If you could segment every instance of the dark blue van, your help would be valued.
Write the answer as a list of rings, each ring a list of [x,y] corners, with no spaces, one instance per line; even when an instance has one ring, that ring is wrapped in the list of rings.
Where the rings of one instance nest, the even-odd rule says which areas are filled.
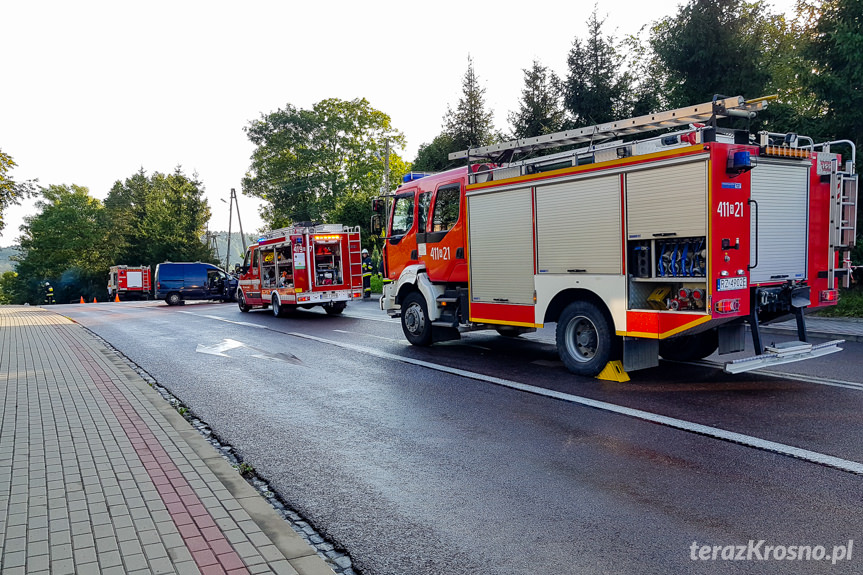
[[[166,262],[157,265],[155,275],[156,299],[164,299],[168,305],[177,305],[186,300],[211,300],[234,301],[237,288],[237,282],[236,278],[214,265],[200,262]]]

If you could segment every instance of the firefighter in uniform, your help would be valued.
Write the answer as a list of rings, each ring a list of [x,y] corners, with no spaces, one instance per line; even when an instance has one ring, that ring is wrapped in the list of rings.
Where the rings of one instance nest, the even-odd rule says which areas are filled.
[[[53,288],[50,283],[46,281],[44,285],[45,299],[45,304],[54,304],[54,292]]]
[[[361,253],[362,257],[362,268],[363,294],[363,299],[371,298],[371,288],[370,283],[373,270],[373,265],[367,249],[363,249]]]

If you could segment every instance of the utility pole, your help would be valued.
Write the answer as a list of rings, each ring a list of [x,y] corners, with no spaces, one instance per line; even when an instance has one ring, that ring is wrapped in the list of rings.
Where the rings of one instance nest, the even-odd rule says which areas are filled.
[[[385,142],[385,162],[384,185],[384,194],[388,194],[390,190],[389,180],[390,174],[390,150],[389,141],[388,138]]]
[[[229,265],[231,250],[230,252],[232,230],[233,208],[236,203],[238,221],[243,249],[243,253],[245,253],[247,247],[241,221],[239,207],[236,192],[234,188],[230,188],[229,213],[229,222],[228,233],[227,250],[225,266],[225,271],[230,271]]]

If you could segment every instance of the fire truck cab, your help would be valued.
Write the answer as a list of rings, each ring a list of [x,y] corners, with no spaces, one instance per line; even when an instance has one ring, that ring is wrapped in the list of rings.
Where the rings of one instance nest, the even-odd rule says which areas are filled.
[[[107,288],[109,300],[113,300],[115,297],[121,300],[133,300],[148,299],[151,289],[151,273],[150,266],[137,266],[117,265],[109,267],[109,276]]]
[[[253,308],[271,307],[275,316],[282,316],[299,307],[308,308],[321,305],[329,315],[343,313],[348,301],[362,297],[361,241],[359,228],[347,228],[339,224],[324,224],[302,223],[268,232],[247,249],[239,277],[237,299],[240,310],[246,313]]]
[[[719,128],[718,118],[750,118],[767,106],[767,99],[717,98],[706,104],[450,154],[450,160],[468,159],[468,166],[425,177],[410,176],[387,200],[374,202],[373,231],[386,222],[384,260],[387,279],[380,307],[401,321],[405,337],[416,346],[459,337],[463,330],[495,329],[504,336],[515,336],[556,322],[556,345],[563,364],[573,373],[593,376],[618,359],[627,372],[658,365],[658,359],[691,360],[744,350],[745,325],[749,324],[756,355],[724,366],[731,373],[838,352],[837,341],[816,345],[807,342],[804,314],[837,303],[837,287],[850,279],[850,252],[856,237],[857,176],[853,172],[855,149],[850,141],[819,143],[798,135]],[[763,344],[759,325],[796,317],[799,342],[773,346]],[[620,136],[682,126],[680,131],[626,142]],[[517,159],[544,149],[576,146],[588,142],[588,146],[545,156]],[[849,161],[830,148],[851,148]]]

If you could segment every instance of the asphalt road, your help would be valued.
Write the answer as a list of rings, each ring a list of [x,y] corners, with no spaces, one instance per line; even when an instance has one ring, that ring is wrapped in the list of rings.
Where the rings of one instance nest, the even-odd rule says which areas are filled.
[[[363,573],[389,575],[575,573],[863,573],[863,540],[857,541],[850,560],[788,560],[791,546],[825,546],[827,556],[863,531],[861,475],[814,462],[810,456],[830,456],[853,467],[862,465],[863,344],[849,342],[842,353],[774,369],[790,375],[727,374],[709,365],[662,363],[659,368],[634,373],[627,384],[572,377],[558,361],[548,329],[511,340],[490,332],[468,333],[462,340],[419,349],[404,342],[398,322],[387,318],[374,302],[352,303],[343,317],[328,317],[320,310],[302,311],[286,319],[261,311],[243,314],[233,304],[199,304],[170,308],[160,302],[57,306],[57,310],[92,330],[150,373],[243,455],[286,501],[326,535],[345,547]],[[717,560],[693,560],[703,546],[747,546],[752,539],[756,548],[749,561]],[[652,421],[638,413],[620,413],[622,407],[678,419],[686,429]],[[783,546],[785,560],[758,560],[767,546]],[[768,442],[808,451],[802,459],[780,453]],[[744,444],[713,436],[713,429],[740,433]]]

